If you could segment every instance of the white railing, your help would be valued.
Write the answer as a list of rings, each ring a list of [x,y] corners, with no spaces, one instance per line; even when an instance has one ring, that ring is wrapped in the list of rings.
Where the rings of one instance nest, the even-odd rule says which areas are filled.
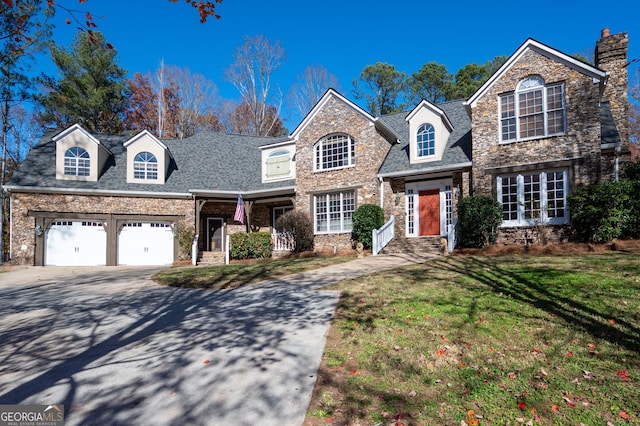
[[[452,223],[453,224],[447,225],[447,240],[448,246],[447,248],[449,253],[453,252],[455,248],[456,244],[456,231],[457,221],[455,218]]]
[[[198,240],[199,236],[197,235],[196,235],[192,244],[192,263],[195,267],[197,265],[198,255],[199,255],[198,248]]]
[[[372,230],[372,255],[374,256],[378,255],[381,250],[394,238],[395,226],[395,220],[393,214],[388,221],[380,228]]]
[[[292,235],[288,233],[272,233],[272,251],[293,251],[295,248],[295,241]]]

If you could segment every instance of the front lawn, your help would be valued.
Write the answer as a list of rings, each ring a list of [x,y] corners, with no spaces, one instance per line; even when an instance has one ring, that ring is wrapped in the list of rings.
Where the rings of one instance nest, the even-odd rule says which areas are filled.
[[[622,425],[640,424],[640,257],[637,253],[612,252],[565,256],[451,256],[343,282],[330,287],[343,292],[328,338],[316,386],[304,425],[311,426],[332,424],[349,425]]]
[[[152,278],[155,282],[169,286],[191,288],[213,289],[217,290],[235,288],[258,282],[262,280],[293,274],[334,264],[354,260],[355,256],[333,256],[319,257],[291,258],[276,260],[271,259],[239,263],[233,263],[229,265],[192,267],[177,267],[155,274]]]

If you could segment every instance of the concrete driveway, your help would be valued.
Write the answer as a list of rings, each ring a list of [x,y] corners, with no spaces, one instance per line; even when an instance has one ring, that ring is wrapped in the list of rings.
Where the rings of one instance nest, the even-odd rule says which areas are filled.
[[[159,287],[148,279],[153,270],[141,268],[50,268],[50,271],[22,270],[0,274],[0,404],[64,404],[67,424],[184,425],[300,425],[303,421],[324,347],[325,337],[338,297],[337,292],[318,291],[285,283],[218,292]],[[38,277],[34,284],[14,284],[30,273]]]
[[[211,291],[168,288],[156,285],[148,278],[159,269],[116,267],[82,268],[24,268],[0,274],[0,404],[64,404],[67,425],[119,424],[126,425],[299,425],[303,423],[323,351],[327,331],[339,296],[338,292],[317,289],[329,283],[424,260],[380,255],[233,290]]]

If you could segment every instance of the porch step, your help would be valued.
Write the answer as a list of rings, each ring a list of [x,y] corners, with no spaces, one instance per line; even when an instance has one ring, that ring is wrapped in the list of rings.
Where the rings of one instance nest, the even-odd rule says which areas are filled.
[[[199,253],[198,265],[203,266],[225,265],[225,253],[223,252],[203,251]]]
[[[381,254],[385,254],[406,253],[420,255],[442,255],[440,243],[441,237],[437,236],[432,237],[404,238],[394,238],[381,252]]]

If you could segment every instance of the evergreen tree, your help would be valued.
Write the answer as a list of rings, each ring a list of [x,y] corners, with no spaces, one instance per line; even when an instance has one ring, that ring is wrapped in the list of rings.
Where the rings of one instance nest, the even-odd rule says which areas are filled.
[[[54,125],[58,127],[65,127],[77,123],[90,131],[118,133],[122,131],[124,114],[126,110],[128,97],[126,71],[117,65],[117,54],[111,45],[107,43],[101,33],[87,31],[78,33],[69,50],[55,45],[51,47],[51,57],[59,71],[60,79],[43,75],[40,79],[45,93],[36,97],[42,108],[40,118],[45,125]]]
[[[353,93],[356,98],[365,100],[370,114],[377,116],[401,111],[404,107],[403,102],[403,96],[406,84],[407,77],[403,72],[397,71],[393,65],[378,62],[374,65],[369,65],[364,68],[359,77],[360,83],[357,79],[353,81],[354,89]]]

